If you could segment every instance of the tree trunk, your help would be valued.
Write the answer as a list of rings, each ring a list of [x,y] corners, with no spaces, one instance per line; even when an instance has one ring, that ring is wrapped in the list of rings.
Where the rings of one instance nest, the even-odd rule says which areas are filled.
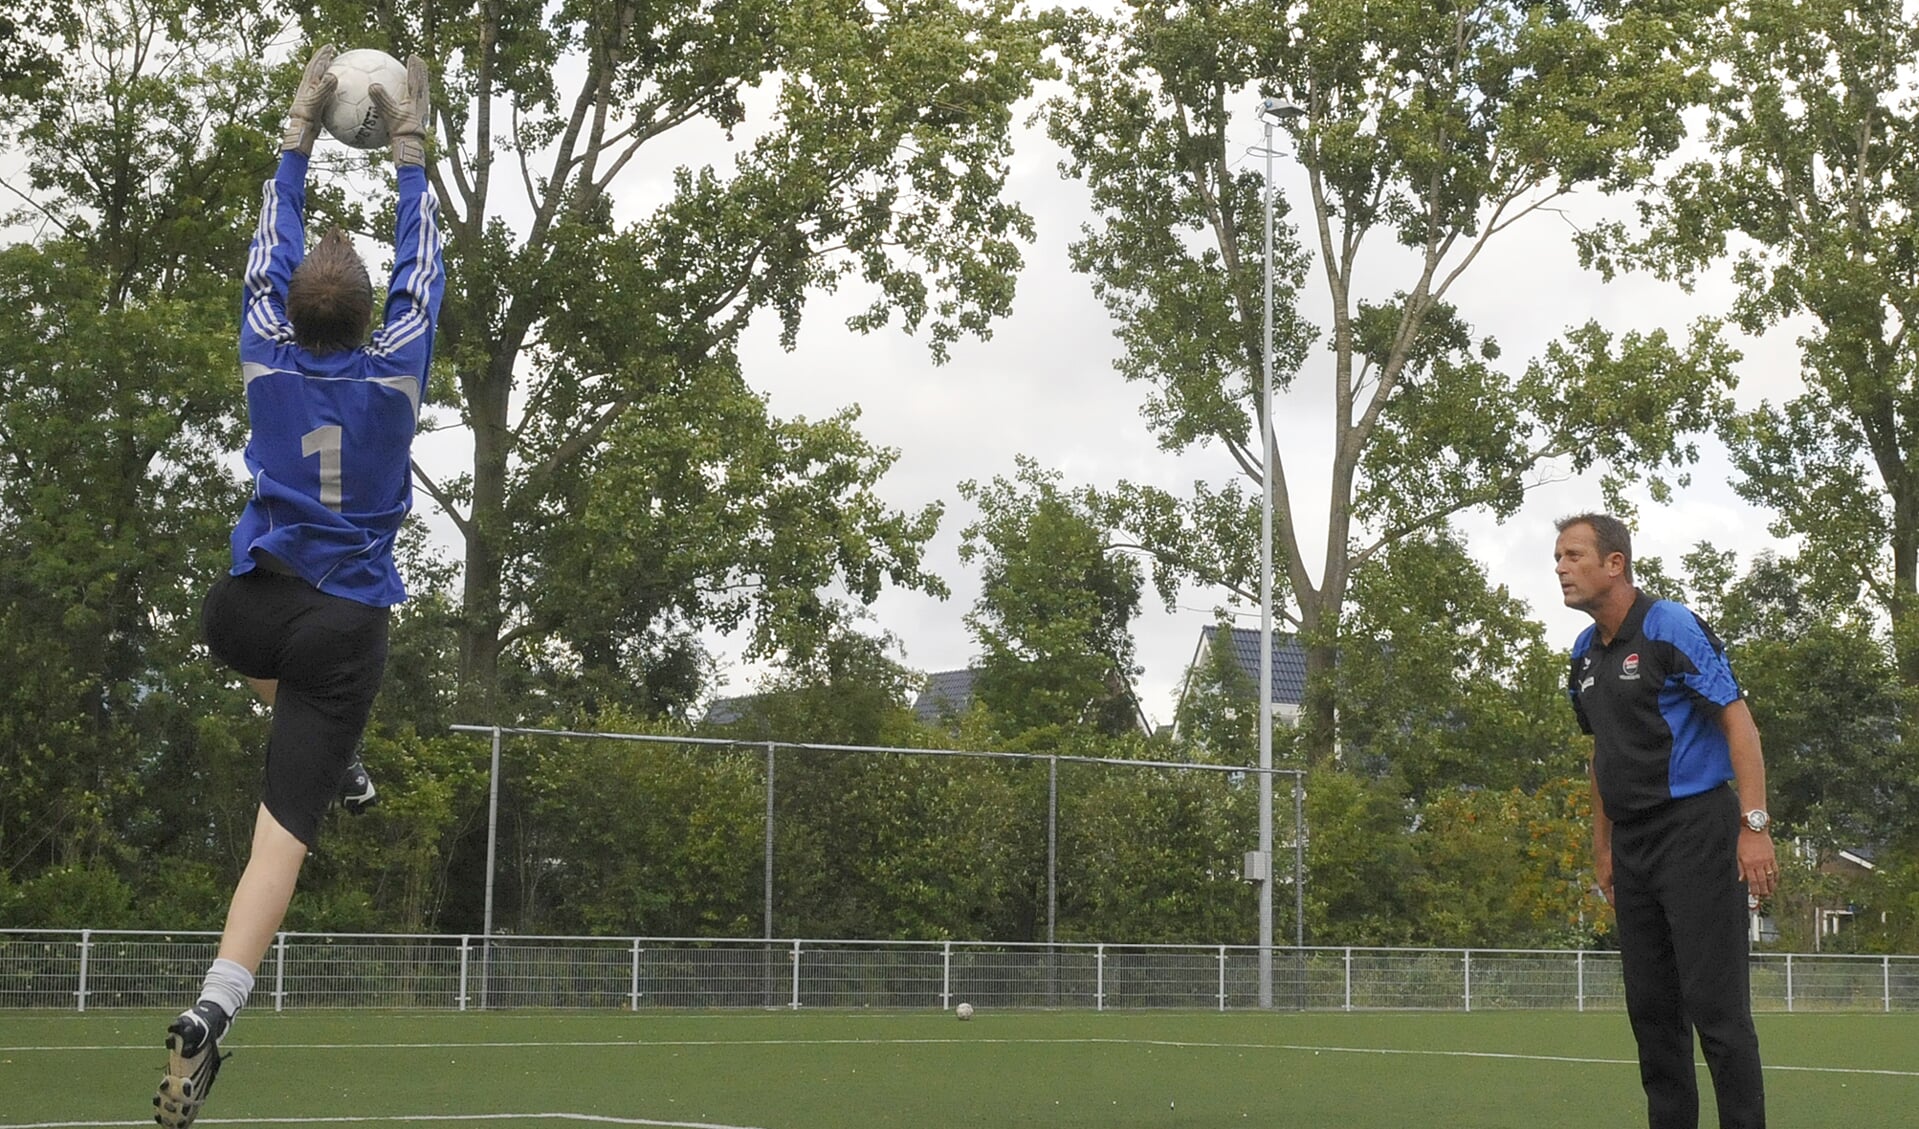
[[[511,363],[515,350],[498,350],[484,371],[464,381],[474,443],[472,510],[466,539],[465,568],[460,631],[460,703],[475,722],[495,722],[503,622],[503,576],[508,527],[506,503],[508,469],[512,438],[508,422],[508,407],[512,385]]]
[[[1891,605],[1889,610],[1895,656],[1902,686],[1919,689],[1919,490],[1908,477],[1888,480],[1893,508],[1892,550],[1894,579]]]

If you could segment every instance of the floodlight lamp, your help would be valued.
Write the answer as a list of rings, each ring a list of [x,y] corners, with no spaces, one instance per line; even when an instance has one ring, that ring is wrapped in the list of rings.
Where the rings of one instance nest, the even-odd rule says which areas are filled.
[[[1304,115],[1305,111],[1303,108],[1276,97],[1265,97],[1260,100],[1260,114],[1274,118],[1279,125],[1289,125]]]

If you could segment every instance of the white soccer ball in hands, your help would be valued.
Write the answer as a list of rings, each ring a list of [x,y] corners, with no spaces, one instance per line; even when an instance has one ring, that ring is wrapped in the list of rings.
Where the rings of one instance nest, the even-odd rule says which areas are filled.
[[[407,97],[407,72],[404,63],[378,49],[353,49],[338,54],[328,71],[336,77],[335,91],[325,110],[323,125],[336,140],[356,149],[372,149],[387,145],[389,138],[388,127],[370,93],[370,87],[377,82],[395,102]]]
[[[974,1009],[970,1003],[962,1002],[957,1005],[955,1012],[957,1018],[963,1021],[970,1020],[974,1013]]]

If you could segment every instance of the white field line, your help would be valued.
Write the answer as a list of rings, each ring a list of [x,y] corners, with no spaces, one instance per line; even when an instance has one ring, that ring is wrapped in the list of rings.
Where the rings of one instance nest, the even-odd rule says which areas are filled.
[[[241,1119],[198,1118],[195,1125],[310,1125],[456,1123],[536,1120],[579,1122],[625,1126],[656,1127],[660,1129],[753,1129],[757,1127],[703,1122],[678,1121],[563,1112],[544,1112],[519,1114],[441,1114],[311,1117],[253,1117]],[[152,1123],[147,1121],[66,1121],[0,1125],[0,1129],[131,1129]]]
[[[1638,1061],[1630,1059],[1442,1049],[1413,1049],[1301,1044],[1085,1037],[1047,1038],[862,1038],[498,1041],[238,1044],[234,1051],[259,1052],[285,1050],[322,1051],[508,1049],[651,1048],[833,1046],[996,1045],[1023,1046],[1068,1045],[1134,1046],[1210,1050],[1241,1050],[1391,1056],[1457,1058],[1587,1065],[1636,1066]],[[1765,1071],[1822,1074],[1919,1078],[1919,1070],[1767,1064]],[[0,1053],[99,1051],[152,1051],[148,1045],[67,1045],[63,1046],[0,1046]],[[25,1126],[0,1124],[0,1129],[30,1129]],[[635,1124],[679,1125],[671,1122],[631,1122]],[[579,1117],[568,1113],[539,1116]]]

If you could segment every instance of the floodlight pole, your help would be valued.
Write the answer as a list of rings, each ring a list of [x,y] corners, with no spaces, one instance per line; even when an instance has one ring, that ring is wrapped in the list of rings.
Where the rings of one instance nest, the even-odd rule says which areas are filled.
[[[765,806],[763,860],[763,939],[770,942],[774,936],[774,897],[776,766],[775,743],[768,741],[765,746]]]
[[[1259,1007],[1272,1007],[1273,957],[1273,896],[1271,866],[1273,855],[1272,717],[1272,574],[1274,433],[1272,428],[1274,327],[1273,322],[1273,118],[1267,113],[1269,100],[1262,100],[1261,115],[1264,128],[1264,327],[1263,374],[1259,422],[1262,446],[1259,721],[1259,850],[1262,863],[1259,885]]]
[[[1047,881],[1047,942],[1050,947],[1056,940],[1057,893],[1058,772],[1058,756],[1049,756],[1049,790],[1047,834],[1048,840]]]
[[[1264,130],[1264,188],[1263,373],[1259,421],[1262,444],[1259,723],[1259,853],[1262,867],[1259,877],[1259,1007],[1272,1007],[1273,959],[1273,809],[1272,758],[1273,612],[1273,476],[1276,457],[1276,438],[1273,420],[1274,292],[1274,191],[1273,168],[1275,123],[1299,116],[1300,109],[1268,96],[1260,101],[1260,115]]]
[[[491,757],[490,761],[486,873],[483,919],[481,992],[480,1009],[487,1009],[490,982],[490,960],[492,944],[497,830],[497,817],[502,739],[501,729],[496,725],[491,730]]]

